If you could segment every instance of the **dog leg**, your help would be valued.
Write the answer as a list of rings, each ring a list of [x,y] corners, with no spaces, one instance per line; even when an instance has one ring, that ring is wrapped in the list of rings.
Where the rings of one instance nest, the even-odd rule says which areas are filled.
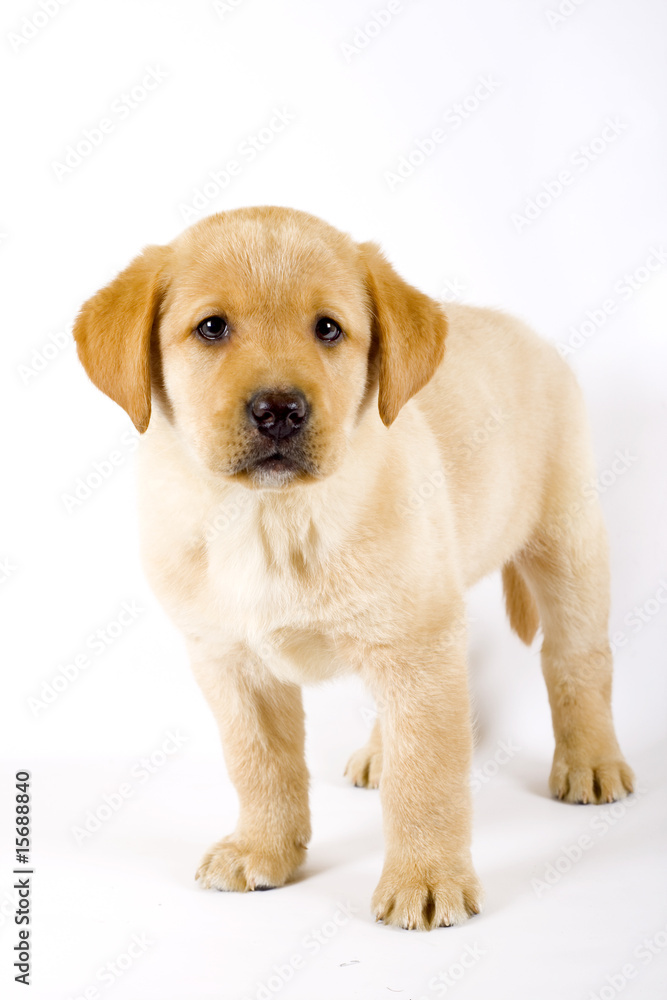
[[[228,772],[238,794],[240,809],[236,831],[214,845],[204,857],[196,875],[203,887],[223,890],[246,891],[283,885],[303,861],[310,832],[308,797],[308,776],[304,756],[304,720],[300,688],[274,679],[248,651],[238,647],[223,658],[212,653],[201,643],[190,642],[193,670],[215,716],[220,730]]]
[[[376,919],[405,928],[427,929],[461,923],[481,909],[482,891],[470,857],[471,803],[469,779],[472,745],[464,645],[459,617],[454,633],[434,635],[432,629],[420,639],[416,629],[398,652],[394,647],[389,663],[386,650],[371,650],[366,657],[366,674],[381,711],[383,765],[380,789],[386,850],[383,872],[372,901]]]
[[[598,505],[573,519],[562,518],[541,534],[522,559],[521,567],[534,593],[543,627],[542,667],[548,690],[556,745],[549,786],[554,797],[575,803],[604,803],[623,798],[633,790],[633,774],[620,751],[613,724],[611,702],[612,680],[612,657],[608,637],[609,593],[609,573],[606,535]]]

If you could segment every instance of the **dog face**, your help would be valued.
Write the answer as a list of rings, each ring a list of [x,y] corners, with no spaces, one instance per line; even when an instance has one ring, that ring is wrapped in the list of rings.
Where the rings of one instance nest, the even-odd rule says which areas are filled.
[[[164,387],[176,420],[207,469],[258,486],[283,486],[295,480],[324,477],[339,464],[365,396],[371,338],[367,294],[360,276],[357,250],[348,238],[318,222],[279,213],[274,219],[253,212],[236,219],[231,227],[223,216],[188,231],[174,246],[169,289],[164,300],[159,335]]]
[[[93,382],[125,408],[141,432],[148,428],[152,400],[157,403],[207,472],[234,478],[253,488],[280,488],[325,477],[339,466],[361,414],[377,392],[381,419],[389,426],[409,397],[427,382],[443,356],[446,321],[437,304],[401,280],[373,244],[358,244],[315,217],[286,209],[255,208],[222,213],[192,226],[168,247],[151,247],[83,307],[74,328],[79,354]]]

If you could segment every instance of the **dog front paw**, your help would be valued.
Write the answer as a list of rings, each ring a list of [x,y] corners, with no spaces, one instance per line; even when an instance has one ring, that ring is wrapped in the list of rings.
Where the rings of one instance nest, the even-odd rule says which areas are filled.
[[[277,848],[269,844],[263,845],[253,844],[229,835],[214,845],[203,858],[195,877],[205,889],[243,892],[282,886],[296,870],[305,858],[306,846],[297,843]]]
[[[438,927],[464,923],[471,916],[482,911],[483,893],[479,880],[470,863],[466,862],[456,866],[433,869],[415,870],[414,865],[387,865],[373,896],[372,909],[377,920],[406,929],[428,930]]]

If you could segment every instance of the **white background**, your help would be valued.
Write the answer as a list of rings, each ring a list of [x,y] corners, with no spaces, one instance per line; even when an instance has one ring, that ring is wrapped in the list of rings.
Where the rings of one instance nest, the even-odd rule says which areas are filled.
[[[530,0],[405,1],[367,45],[357,32],[384,3],[236,0],[235,5],[147,0],[72,0],[48,19],[28,0],[2,5],[3,171],[0,268],[5,287],[2,329],[3,469],[0,592],[3,638],[0,914],[0,980],[6,997],[26,995],[13,981],[12,778],[18,766],[33,771],[33,997],[180,1000],[432,998],[661,998],[666,995],[665,751],[667,579],[665,535],[665,325],[667,310],[666,8],[657,0],[568,2]],[[182,642],[148,590],[138,560],[130,423],[124,413],[91,386],[77,362],[68,331],[78,306],[147,243],[168,241],[185,226],[183,207],[232,158],[243,164],[237,177],[207,200],[203,214],[246,204],[283,204],[311,211],[360,239],[378,239],[402,275],[429,293],[508,308],[569,352],[590,406],[612,553],[613,589],[612,633],[618,633],[614,703],[619,739],[638,776],[639,793],[614,811],[552,803],[546,789],[553,742],[536,641],[528,650],[509,632],[495,576],[471,594],[470,664],[478,728],[474,857],[487,892],[487,909],[464,927],[417,935],[373,924],[368,904],[382,864],[378,794],[349,788],[341,776],[347,757],[367,736],[372,706],[360,687],[348,680],[307,691],[314,834],[303,876],[281,891],[241,896],[198,891],[192,875],[208,844],[233,828],[236,805],[209,712],[190,675]],[[77,845],[74,830],[125,782],[132,794],[96,833]],[[88,645],[97,628],[111,629],[123,602],[136,602],[137,619],[99,655]],[[83,502],[67,510],[66,497],[116,450],[122,462]],[[240,149],[272,119],[281,108],[294,118],[251,162]],[[112,126],[99,145],[59,178],[56,165],[107,117]],[[398,184],[387,177],[437,127],[445,140]],[[124,957],[134,933],[151,942],[120,978],[97,978],[100,968]],[[166,78],[129,112],[119,106],[152,68]],[[51,683],[82,652],[90,663],[46,705]],[[178,753],[160,754],[170,730],[186,738]],[[505,764],[495,762],[500,740],[515,748]],[[141,759],[153,755],[154,774],[144,782]],[[293,955],[304,965],[283,982]],[[559,191],[556,178],[566,169],[572,181]],[[538,195],[529,224],[519,219]],[[590,844],[575,863],[577,839]]]

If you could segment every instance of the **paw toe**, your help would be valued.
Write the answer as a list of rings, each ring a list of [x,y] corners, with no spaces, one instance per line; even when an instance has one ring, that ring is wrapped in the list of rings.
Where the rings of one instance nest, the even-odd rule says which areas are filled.
[[[350,757],[344,773],[355,787],[378,788],[382,769],[382,753],[370,751],[366,748],[362,748]]]
[[[291,846],[287,849],[272,851],[235,841],[231,838],[225,838],[211,848],[204,857],[196,873],[195,878],[203,888],[241,892],[269,890],[283,885],[299,865],[305,853],[305,847],[298,845]]]
[[[463,923],[471,916],[481,911],[483,896],[480,884],[474,872],[470,870],[463,873],[434,878],[428,873],[420,875],[413,872],[405,873],[384,874],[373,897],[373,911],[376,919],[388,924],[406,929],[429,930],[438,927],[450,926]]]
[[[634,776],[632,771],[623,760],[613,760],[597,762],[593,764],[583,764],[562,759],[554,762],[550,780],[550,790],[555,797],[566,802],[582,804],[593,804],[608,803],[624,798],[634,790]]]

